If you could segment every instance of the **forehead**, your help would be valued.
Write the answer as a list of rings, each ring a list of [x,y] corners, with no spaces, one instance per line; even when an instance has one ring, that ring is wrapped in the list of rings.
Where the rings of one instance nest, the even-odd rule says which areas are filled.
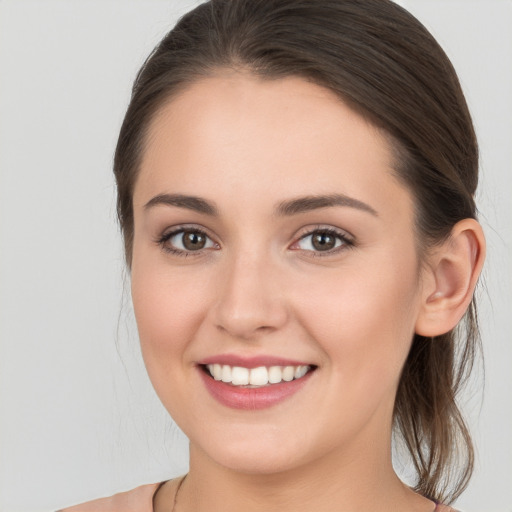
[[[396,204],[396,194],[409,195],[393,176],[392,152],[383,133],[340,100],[332,91],[297,77],[267,81],[238,71],[204,79],[193,84],[163,106],[154,118],[150,126],[135,191],[135,204],[143,202],[158,194],[176,192],[195,195],[213,194],[220,200],[238,201],[246,206],[259,197],[258,205],[292,196],[330,193],[337,192],[356,197],[363,201],[376,200]]]

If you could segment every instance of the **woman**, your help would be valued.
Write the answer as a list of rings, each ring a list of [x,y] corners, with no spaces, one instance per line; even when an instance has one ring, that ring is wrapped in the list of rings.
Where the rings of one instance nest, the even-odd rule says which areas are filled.
[[[212,0],[188,13],[151,54],[137,77],[116,150],[114,169],[118,187],[118,209],[131,276],[133,301],[146,368],[160,400],[190,440],[190,471],[186,476],[66,510],[210,511],[214,510],[445,511],[467,485],[474,464],[471,438],[454,399],[473,362],[478,339],[473,294],[484,261],[485,243],[474,205],[479,155],[472,122],[454,70],[441,48],[417,20],[389,0]],[[411,488],[398,479],[391,461],[392,435],[407,448],[418,478]]]

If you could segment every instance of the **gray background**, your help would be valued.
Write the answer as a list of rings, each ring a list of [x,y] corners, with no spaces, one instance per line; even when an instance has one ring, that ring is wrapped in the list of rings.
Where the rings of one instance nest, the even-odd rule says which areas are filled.
[[[147,54],[180,15],[197,1],[144,1],[0,0],[0,481],[0,510],[4,512],[38,512],[98,497],[181,474],[187,469],[187,449],[185,437],[174,427],[154,395],[142,365],[123,268],[121,245],[115,220],[115,194],[111,172],[113,149],[134,76]],[[512,512],[512,375],[511,210],[512,116],[512,2],[507,0],[402,0],[402,4],[427,25],[447,51],[457,68],[474,116],[482,151],[482,173],[479,203],[490,249],[481,290],[481,320],[486,359],[486,382],[481,406],[482,379],[478,374],[467,394],[466,409],[478,447],[477,471],[471,485],[456,505],[467,512]]]

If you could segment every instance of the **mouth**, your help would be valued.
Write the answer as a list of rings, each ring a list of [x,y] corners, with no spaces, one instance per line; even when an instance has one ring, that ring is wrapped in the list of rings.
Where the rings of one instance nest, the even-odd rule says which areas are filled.
[[[214,363],[216,364],[201,364],[199,365],[203,372],[215,381],[222,382],[232,387],[253,389],[270,387],[284,383],[302,379],[316,369],[315,365],[262,366],[251,368]]]
[[[213,398],[221,404],[230,408],[248,411],[269,408],[289,399],[305,388],[311,388],[311,384],[306,384],[315,380],[311,378],[319,367],[300,360],[296,360],[270,355],[254,355],[250,356],[230,353],[220,355],[212,356],[197,362],[196,367],[206,389]]]

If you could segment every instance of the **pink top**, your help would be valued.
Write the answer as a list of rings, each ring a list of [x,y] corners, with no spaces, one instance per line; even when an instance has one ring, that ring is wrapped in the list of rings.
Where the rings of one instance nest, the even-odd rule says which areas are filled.
[[[63,509],[57,512],[153,512],[153,499],[157,491],[165,482],[144,485],[127,492],[119,493],[111,497],[95,500]],[[454,509],[445,505],[437,504],[434,512],[458,512]]]

